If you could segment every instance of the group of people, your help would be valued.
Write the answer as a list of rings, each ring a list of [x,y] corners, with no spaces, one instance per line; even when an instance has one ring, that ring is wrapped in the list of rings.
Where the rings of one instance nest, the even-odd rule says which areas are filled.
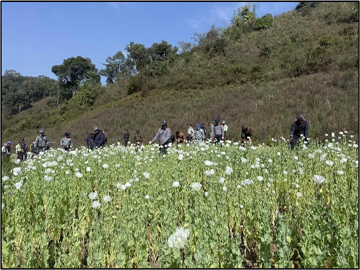
[[[153,138],[149,143],[159,142],[160,149],[160,153],[166,153],[168,145],[171,143],[176,146],[180,144],[193,143],[201,143],[208,139],[215,142],[216,145],[225,140],[228,132],[228,127],[223,119],[220,125],[220,119],[215,119],[214,124],[208,120],[208,130],[204,123],[196,125],[195,130],[190,123],[186,134],[178,131],[173,136],[170,128],[168,128],[166,120],[161,121],[161,126],[158,130]],[[24,138],[21,138],[15,148],[17,157],[21,161],[26,160],[28,151],[33,154],[37,154],[50,148],[49,141],[44,129],[40,129],[39,134],[28,149]],[[290,130],[290,147],[292,152],[298,140],[303,136],[305,144],[308,144],[309,125],[303,115],[298,114],[295,122],[292,123]],[[90,133],[86,140],[87,147],[91,150],[103,147],[107,144],[107,137],[104,130],[100,130],[99,126],[95,126],[93,133]],[[244,124],[242,125],[241,140],[243,145],[252,143],[253,129]],[[68,151],[73,148],[73,143],[69,132],[65,132],[65,137],[60,140],[60,145],[64,150]],[[2,153],[3,157],[11,157],[11,148],[12,142],[9,141],[2,146]],[[132,139],[136,146],[143,145],[143,139],[138,128]],[[126,130],[123,136],[125,148],[130,143],[130,135],[129,130]]]
[[[166,153],[167,151],[168,144],[171,143],[176,146],[180,144],[184,144],[193,142],[195,143],[199,143],[203,142],[207,139],[214,141],[216,145],[220,143],[220,141],[225,141],[228,130],[228,127],[223,119],[220,125],[220,119],[215,119],[214,124],[210,121],[208,121],[209,131],[207,129],[204,123],[196,125],[196,129],[194,129],[190,123],[185,137],[183,132],[176,131],[175,135],[171,135],[171,129],[167,127],[167,121],[165,120],[161,121],[161,126],[158,130],[154,138],[150,142],[150,144],[155,142],[155,141],[159,140],[160,149],[160,153]],[[241,136],[243,144],[248,143],[252,143],[251,137],[253,133],[253,129],[243,124],[242,127],[242,132]]]
[[[17,142],[19,143],[15,146],[15,150],[17,155],[17,159],[19,159],[22,161],[27,159],[27,153],[29,150],[23,138],[22,138]],[[3,157],[10,157],[11,155],[11,148],[12,142],[10,141],[6,142],[8,143],[4,143],[4,144],[2,147],[2,153]]]

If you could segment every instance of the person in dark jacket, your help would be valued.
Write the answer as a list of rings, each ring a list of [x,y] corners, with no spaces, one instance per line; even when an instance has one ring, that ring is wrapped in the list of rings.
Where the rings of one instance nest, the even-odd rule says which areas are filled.
[[[202,130],[203,129],[205,138],[206,140],[206,134],[207,130],[205,126],[205,123],[202,123],[201,126]]]
[[[128,145],[130,137],[130,134],[128,130],[127,129],[123,136],[124,140],[125,147]]]
[[[102,130],[100,130],[98,126],[95,126],[93,136],[93,140],[95,147],[99,148],[103,147],[105,140],[105,135]]]
[[[136,145],[137,146],[139,146],[143,144],[143,140],[139,130],[137,128],[135,135],[133,136],[134,142]]]
[[[297,114],[297,120],[291,125],[290,134],[290,140],[291,150],[293,151],[297,141],[298,141],[301,136],[304,136],[304,140],[307,144],[308,142],[308,136],[309,128],[308,124],[303,115],[299,114],[298,116]]]
[[[22,137],[21,149],[22,147],[23,153],[23,160],[27,160],[27,153],[29,150],[27,145],[24,139]]]
[[[4,156],[6,157],[10,157],[11,155],[11,146],[12,142],[10,141],[8,141],[6,146],[5,147],[5,151]]]
[[[242,124],[242,128],[241,137],[243,147],[246,143],[247,143],[251,144],[252,142],[252,141],[251,137],[253,133],[253,129],[244,124]]]
[[[90,133],[86,140],[87,148],[91,150],[95,149],[94,148],[93,135],[93,133]]]

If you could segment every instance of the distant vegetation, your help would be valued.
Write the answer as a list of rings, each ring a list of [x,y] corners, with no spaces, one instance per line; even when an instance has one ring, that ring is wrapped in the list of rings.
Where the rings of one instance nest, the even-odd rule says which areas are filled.
[[[57,81],[43,76],[26,78],[15,71],[6,71],[2,79],[2,138],[16,140],[22,136],[32,141],[39,127],[44,127],[56,145],[66,131],[71,132],[76,145],[84,145],[86,136],[96,125],[108,130],[110,143],[121,141],[124,130],[128,129],[132,132],[139,127],[146,141],[151,139],[163,118],[167,119],[172,130],[185,131],[189,122],[196,124],[220,117],[226,120],[229,127],[229,138],[239,139],[241,123],[246,123],[254,128],[256,141],[265,142],[273,137],[288,136],[290,125],[297,113],[303,113],[310,123],[310,136],[316,139],[328,132],[346,129],[358,134],[358,2],[321,3],[317,2],[300,2],[294,10],[275,17],[269,14],[257,18],[255,5],[248,5],[236,10],[228,28],[212,27],[208,32],[194,35],[194,43],[180,42],[178,47],[162,41],[147,48],[141,44],[130,42],[125,48],[127,55],[119,51],[105,60],[104,67],[98,70],[89,58],[79,56],[66,59],[50,68],[57,77]],[[100,76],[106,76],[107,86],[100,85]]]

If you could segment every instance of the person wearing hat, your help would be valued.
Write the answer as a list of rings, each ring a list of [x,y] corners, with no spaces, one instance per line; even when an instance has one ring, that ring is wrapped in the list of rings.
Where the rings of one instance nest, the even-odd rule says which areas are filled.
[[[167,127],[167,123],[164,119],[162,122],[161,120],[161,128],[159,128],[155,136],[150,142],[150,144],[154,142],[159,139],[159,146],[160,144],[159,152],[164,154],[168,153],[167,152],[168,143],[170,142],[171,134],[171,129]]]
[[[69,151],[70,148],[73,148],[73,145],[72,140],[70,136],[70,134],[71,133],[67,132],[65,133],[65,137],[61,139],[60,144],[62,148],[63,149],[67,151]]]
[[[211,121],[208,121],[209,127],[209,139],[212,140],[214,136],[214,126]]]
[[[223,120],[221,126],[223,127],[224,133],[224,139],[225,141],[227,130],[228,132],[228,127],[225,123],[225,120]]]
[[[244,124],[242,124],[242,129],[241,136],[242,144],[244,147],[246,143],[247,143],[251,144],[252,142],[251,137],[253,133],[253,129]]]
[[[204,141],[205,137],[205,135],[203,129],[202,129],[200,124],[197,124],[195,133],[194,134],[194,143],[200,143]]]
[[[5,148],[4,156],[6,157],[10,157],[11,155],[11,146],[12,142],[10,141],[8,141],[5,147]]]
[[[37,154],[42,151],[44,151],[49,149],[49,144],[47,135],[44,134],[45,132],[44,128],[39,130],[40,135],[37,136],[35,140],[34,147],[34,152]]]
[[[105,140],[105,134],[100,130],[98,126],[95,126],[94,128],[93,139],[94,145],[98,148],[100,148],[104,146]]]
[[[301,136],[304,136],[304,140],[307,144],[308,142],[308,136],[309,128],[308,124],[303,115],[299,114],[297,116],[297,120],[291,125],[290,134],[290,142],[291,150],[292,152],[297,142]]]
[[[219,124],[220,120],[221,119],[215,119],[214,131],[214,135],[213,139],[215,139],[215,144],[217,144],[222,140],[224,140],[224,131],[223,127]]]
[[[91,150],[95,149],[94,148],[93,135],[93,133],[90,133],[86,140],[87,148]]]
[[[191,124],[189,124],[187,134],[187,141],[189,144],[192,140],[195,132],[194,129],[193,129]]]

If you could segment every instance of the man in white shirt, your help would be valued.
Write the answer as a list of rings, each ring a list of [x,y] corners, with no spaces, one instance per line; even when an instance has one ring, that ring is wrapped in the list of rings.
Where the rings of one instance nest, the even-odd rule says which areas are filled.
[[[192,140],[195,132],[194,129],[193,129],[191,124],[190,123],[188,128],[187,135],[187,141],[189,144]]]
[[[228,127],[225,123],[225,119],[224,121],[223,119],[222,124],[224,132],[224,139],[225,139],[227,131],[228,131]]]

